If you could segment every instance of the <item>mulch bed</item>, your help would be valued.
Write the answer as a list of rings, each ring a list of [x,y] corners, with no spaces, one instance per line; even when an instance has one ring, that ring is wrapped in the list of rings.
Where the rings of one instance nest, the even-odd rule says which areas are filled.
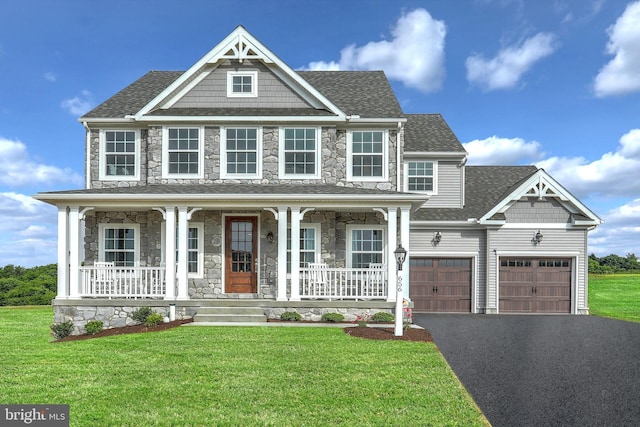
[[[118,335],[153,332],[161,331],[171,329],[193,321],[192,319],[186,319],[184,320],[177,320],[166,323],[160,323],[157,325],[148,327],[142,324],[138,325],[133,325],[116,328],[105,329],[98,333],[93,335],[87,334],[71,335],[53,342],[62,342],[83,340]]]

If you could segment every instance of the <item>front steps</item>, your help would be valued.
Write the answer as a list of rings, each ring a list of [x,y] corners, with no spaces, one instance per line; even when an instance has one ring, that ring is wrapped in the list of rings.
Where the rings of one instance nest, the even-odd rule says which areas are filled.
[[[266,323],[267,319],[262,308],[258,307],[227,306],[225,307],[199,307],[193,318],[194,323],[251,323],[262,322]]]

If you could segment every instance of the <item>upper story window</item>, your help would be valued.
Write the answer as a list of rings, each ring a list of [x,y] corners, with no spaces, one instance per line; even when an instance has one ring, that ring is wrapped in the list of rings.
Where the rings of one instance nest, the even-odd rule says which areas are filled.
[[[411,192],[426,192],[436,194],[437,185],[437,162],[431,161],[410,161],[405,164],[405,188]]]
[[[287,177],[320,178],[320,145],[318,141],[320,130],[316,128],[283,128],[280,132],[280,177]]]
[[[227,97],[257,97],[257,85],[258,75],[257,71],[229,71],[227,75]]]
[[[139,180],[139,156],[140,150],[139,135],[139,131],[135,130],[102,130],[100,133],[100,168],[99,179],[104,180]]]
[[[382,181],[387,179],[388,164],[387,157],[388,133],[381,130],[379,131],[352,131],[348,133],[347,172],[347,179],[351,181]]]
[[[222,149],[221,152],[222,174],[223,178],[259,178],[261,174],[262,140],[260,128],[221,128]]]
[[[163,128],[163,172],[164,176],[193,178],[200,178],[203,176],[202,169],[203,154],[202,139],[202,130],[199,128]]]

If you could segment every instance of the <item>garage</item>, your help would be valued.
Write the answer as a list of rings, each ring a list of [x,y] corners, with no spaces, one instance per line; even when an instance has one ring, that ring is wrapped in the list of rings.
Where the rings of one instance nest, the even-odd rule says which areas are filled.
[[[501,258],[499,272],[499,311],[503,313],[571,313],[571,292],[572,260],[568,258]]]
[[[414,304],[414,311],[437,312],[471,312],[471,304],[472,263],[471,259],[463,258],[410,258],[410,297]]]

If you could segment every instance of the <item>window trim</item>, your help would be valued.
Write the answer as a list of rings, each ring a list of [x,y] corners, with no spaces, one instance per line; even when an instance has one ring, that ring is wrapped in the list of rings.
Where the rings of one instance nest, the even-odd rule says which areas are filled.
[[[104,263],[106,250],[104,233],[106,229],[134,229],[134,266],[140,264],[140,224],[130,223],[100,223],[98,228],[99,232],[98,241],[98,260]]]
[[[195,179],[200,179],[204,178],[204,126],[162,126],[162,178]],[[169,173],[169,129],[198,129],[198,174],[180,173]]]
[[[322,128],[313,126],[284,126],[279,128],[279,177],[282,179],[320,179],[322,167],[321,162],[321,136]],[[286,163],[285,156],[286,152],[292,150],[285,150],[285,131],[288,129],[314,129],[316,133],[315,138],[315,174],[306,174],[286,173]]]
[[[404,177],[403,181],[405,192],[419,193],[421,194],[438,195],[438,160],[416,159],[412,159],[410,160],[405,160],[404,165]],[[409,162],[422,162],[424,163],[429,162],[433,164],[433,190],[429,191],[417,191],[409,189]]]
[[[189,221],[187,229],[196,228],[198,229],[198,272],[188,272],[188,278],[200,279],[204,278],[204,253],[205,255],[204,246],[204,222],[195,222]],[[166,222],[162,222],[161,231],[162,248],[161,253],[161,263],[166,266],[166,247],[164,243],[166,240]],[[177,229],[178,225],[176,223],[176,239],[178,238],[177,233],[178,233]],[[176,255],[178,250],[177,243],[176,245]]]
[[[263,128],[260,126],[220,126],[220,169],[221,179],[262,179],[263,149]],[[232,174],[227,172],[227,129],[256,129],[256,174]]]
[[[382,263],[386,265],[387,255],[387,250],[386,227],[383,225],[353,224],[348,224],[346,227],[346,264],[347,268],[352,268],[352,257],[353,259],[352,245],[353,241],[352,236],[354,230],[378,230],[382,232]]]
[[[141,167],[140,163],[141,139],[141,133],[139,129],[100,129],[99,132],[99,180],[104,181],[136,181],[140,180],[140,171]],[[106,175],[106,157],[107,153],[106,148],[106,132],[134,132],[135,138],[134,140],[135,144],[134,156],[135,168],[133,175]]]
[[[314,262],[319,262],[321,255],[321,223],[300,223],[300,230],[305,229],[314,229],[315,233],[314,250]],[[287,275],[291,275],[290,257],[292,252],[292,248],[290,246],[290,234],[291,228],[287,226],[287,247],[286,251],[287,271]],[[300,233],[300,238],[302,237],[302,233]]]
[[[258,70],[243,70],[241,71],[227,71],[227,98],[254,98],[258,97]],[[237,76],[248,76],[252,78],[251,87],[251,92],[233,92],[233,77]]]
[[[388,181],[389,171],[389,158],[388,154],[389,138],[389,129],[354,129],[347,132],[347,181],[354,182],[362,181],[375,182],[381,182]],[[382,176],[367,177],[353,176],[353,132],[382,132],[383,136],[382,147],[383,145],[382,153],[380,154],[382,157]]]

